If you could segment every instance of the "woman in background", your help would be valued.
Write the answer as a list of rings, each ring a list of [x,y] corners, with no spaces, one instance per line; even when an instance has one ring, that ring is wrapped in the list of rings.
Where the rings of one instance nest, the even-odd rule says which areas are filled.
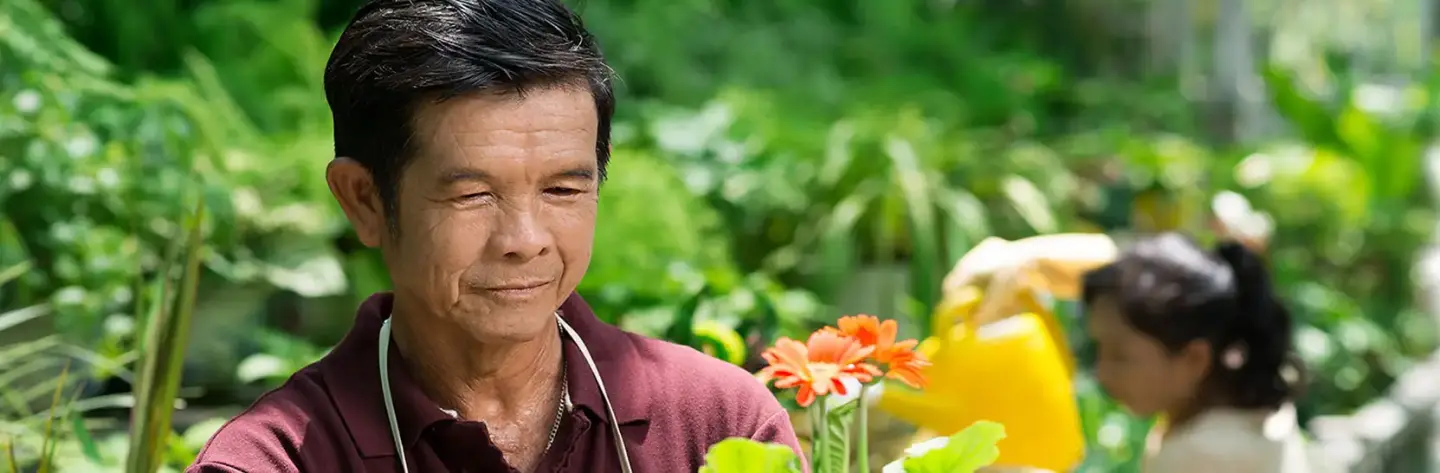
[[[1097,343],[1096,377],[1109,394],[1137,416],[1163,415],[1166,426],[1153,432],[1144,468],[1145,473],[1313,473],[1292,404],[1302,372],[1292,350],[1292,321],[1288,310],[1278,301],[1261,259],[1240,243],[1226,242],[1209,252],[1180,234],[1169,233],[1137,241],[1112,262],[1085,274],[1082,291],[1087,330]]]

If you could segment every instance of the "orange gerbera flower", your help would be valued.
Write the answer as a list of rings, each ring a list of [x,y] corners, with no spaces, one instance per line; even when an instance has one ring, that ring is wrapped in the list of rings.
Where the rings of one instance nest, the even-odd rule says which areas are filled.
[[[927,385],[928,381],[923,372],[930,364],[922,355],[913,351],[898,352],[892,355],[887,367],[886,377],[898,380],[916,389],[920,389]]]
[[[898,331],[898,324],[893,320],[880,320],[874,316],[861,314],[854,316],[844,316],[837,321],[838,329],[829,328],[829,330],[852,337],[865,346],[875,348],[871,356],[874,361],[886,365],[888,369],[886,376],[896,379],[917,388],[923,387],[927,382],[922,373],[922,369],[929,365],[928,361],[914,350],[918,342],[912,339],[896,342]]]
[[[852,378],[864,383],[882,374],[875,366],[863,362],[875,349],[861,344],[853,338],[833,331],[822,330],[812,334],[805,344],[788,338],[778,340],[775,346],[763,352],[762,357],[770,364],[756,375],[761,381],[767,383],[773,380],[776,387],[782,389],[797,388],[796,401],[802,407],[809,406],[819,396],[824,396],[832,392],[845,396],[847,390],[843,383],[844,378]]]

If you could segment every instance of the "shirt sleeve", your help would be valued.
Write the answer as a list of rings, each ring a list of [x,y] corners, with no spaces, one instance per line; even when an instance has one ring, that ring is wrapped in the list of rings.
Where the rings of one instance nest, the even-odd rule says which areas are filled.
[[[184,473],[248,473],[241,469],[220,463],[210,462],[202,462],[189,466]]]
[[[244,418],[237,418],[218,431],[200,452],[194,464],[186,469],[186,473],[299,473],[302,469],[290,453],[299,450],[291,446],[300,445],[284,432],[285,426],[277,426]]]
[[[796,454],[802,468],[805,472],[809,473],[809,463],[800,447],[798,439],[790,422],[789,413],[781,409],[764,420],[750,438],[760,442],[782,444],[792,449]]]

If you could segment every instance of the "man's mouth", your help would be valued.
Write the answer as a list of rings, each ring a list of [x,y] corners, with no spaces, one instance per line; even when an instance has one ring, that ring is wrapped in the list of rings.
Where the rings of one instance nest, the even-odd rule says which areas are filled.
[[[503,298],[513,298],[518,299],[527,298],[536,294],[551,284],[552,280],[522,280],[495,285],[486,287],[486,291],[495,296]]]

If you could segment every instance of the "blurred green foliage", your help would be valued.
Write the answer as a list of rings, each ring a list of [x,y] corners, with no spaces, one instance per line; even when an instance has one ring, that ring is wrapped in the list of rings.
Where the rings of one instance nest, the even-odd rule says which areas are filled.
[[[1266,70],[1270,101],[1295,133],[1259,145],[1220,143],[1201,134],[1196,103],[1179,94],[1176,79],[1142,75],[1142,58],[1115,53],[1135,39],[1092,2],[618,0],[587,3],[581,8],[621,77],[612,178],[604,189],[594,260],[581,290],[606,319],[642,333],[665,335],[739,357],[714,327],[730,327],[747,340],[748,358],[777,335],[802,333],[842,312],[871,311],[902,319],[911,336],[922,335],[944,273],[965,250],[988,235],[1014,238],[1049,232],[1175,228],[1205,233],[1213,196],[1236,191],[1272,219],[1271,261],[1301,320],[1300,349],[1318,375],[1301,409],[1307,415],[1347,412],[1380,394],[1412,360],[1434,348],[1434,327],[1416,308],[1411,268],[1435,221],[1419,158],[1434,137],[1440,74],[1421,73],[1403,89],[1380,91],[1340,73],[1327,95],[1313,96],[1280,64]],[[320,75],[331,44],[359,0],[11,0],[0,3],[0,269],[33,262],[0,289],[0,311],[47,307],[43,340],[94,347],[76,368],[92,386],[81,403],[128,389],[149,304],[190,210],[184,192],[198,188],[206,207],[192,357],[187,358],[186,384],[205,388],[195,403],[240,404],[321,354],[343,331],[356,301],[388,285],[382,263],[355,241],[324,184],[323,168],[332,151]],[[1086,471],[1132,471],[1148,424],[1124,416],[1083,376],[1079,392],[1093,451]],[[116,466],[125,441],[112,424],[83,445]],[[167,446],[172,463],[183,463],[214,424],[203,421]],[[33,412],[19,409],[0,418],[10,436]],[[3,384],[5,394],[45,392],[39,385]],[[1,347],[37,337],[33,332],[0,339]],[[59,358],[34,356],[25,361],[54,368]],[[1398,98],[1386,106],[1372,104],[1375,95]]]

